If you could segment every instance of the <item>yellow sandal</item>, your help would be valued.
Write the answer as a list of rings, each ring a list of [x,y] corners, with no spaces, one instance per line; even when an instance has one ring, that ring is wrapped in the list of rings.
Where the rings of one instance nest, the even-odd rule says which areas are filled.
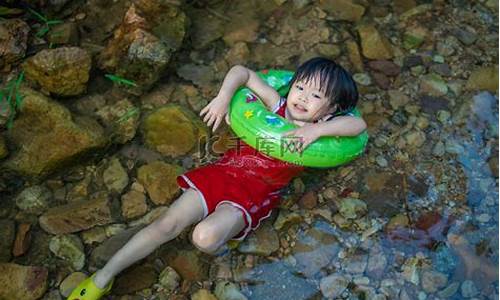
[[[83,281],[75,288],[67,299],[68,300],[97,300],[110,292],[114,279],[103,289],[97,287],[94,283],[93,278],[95,277],[95,273],[90,277],[89,277]]]

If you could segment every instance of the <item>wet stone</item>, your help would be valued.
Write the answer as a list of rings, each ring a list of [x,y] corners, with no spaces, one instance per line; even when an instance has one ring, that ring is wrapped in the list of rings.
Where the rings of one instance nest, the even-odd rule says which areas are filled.
[[[132,219],[144,215],[147,211],[148,207],[146,202],[146,198],[144,193],[132,190],[122,196],[122,215],[127,219]]]
[[[47,289],[48,277],[48,271],[45,267],[25,266],[9,263],[0,263],[0,299],[14,299],[33,300],[40,299]]]
[[[49,245],[49,249],[58,257],[66,261],[68,261],[74,270],[81,270],[85,264],[85,259],[84,248],[82,243],[78,236],[74,235],[59,235],[61,236],[56,236],[51,239]]]
[[[49,205],[49,201],[52,196],[51,190],[42,185],[39,185],[25,188],[16,198],[16,204],[18,208],[29,213],[33,213],[39,215],[43,213],[47,209]]]
[[[30,29],[29,25],[20,19],[3,19],[0,23],[0,57],[3,57],[0,61],[0,69],[8,65],[16,62],[24,57],[27,49],[28,36]]]
[[[90,256],[90,265],[100,268],[122,247],[123,247],[128,240],[136,233],[142,228],[138,227],[132,227],[108,239],[93,250]]]
[[[142,264],[133,266],[120,274],[116,279],[113,285],[113,293],[120,295],[129,294],[151,287],[155,283],[157,279],[157,275],[154,269],[151,265],[147,264]]]
[[[469,280],[465,280],[466,281],[463,281],[460,290],[461,288],[461,293],[463,297],[467,298],[471,298],[476,296],[480,293],[479,292],[473,281]]]
[[[372,72],[371,75],[376,85],[382,89],[386,90],[390,88],[391,86],[391,81],[387,76],[382,73],[378,72]]]
[[[18,225],[16,236],[13,247],[12,252],[15,257],[20,256],[26,253],[28,250],[30,246],[31,242],[31,234],[30,230],[31,228],[31,224],[27,223],[22,223]]]
[[[256,230],[249,234],[243,242],[238,246],[238,251],[242,253],[266,256],[278,250],[279,246],[280,246],[278,234],[274,229],[269,221],[268,221],[263,224]]]
[[[180,280],[181,278],[180,277],[174,269],[168,266],[160,273],[158,281],[161,286],[168,292],[173,292],[179,285]]]
[[[126,171],[123,167],[120,162],[117,158],[113,158],[109,163],[108,167],[104,170],[103,175],[103,179],[106,186],[108,190],[115,193],[120,194],[123,190],[128,184],[129,180],[128,175]]]
[[[368,257],[367,255],[363,254],[355,254],[343,260],[342,264],[345,271],[352,274],[359,274],[364,273],[367,265]]]
[[[3,219],[0,222],[0,262],[6,262],[10,261],[11,257],[11,251],[15,236],[15,223],[13,220]]]
[[[179,167],[159,161],[156,161],[138,168],[138,181],[143,185],[152,201],[157,205],[168,205],[172,201],[179,190],[176,179],[180,171]]]
[[[218,300],[209,290],[203,289],[201,289],[197,291],[191,296],[191,300]]]
[[[388,40],[372,25],[361,25],[358,27],[358,31],[361,40],[362,50],[363,55],[369,59],[374,59],[379,60],[388,59],[393,56],[393,52],[392,47]]]
[[[430,68],[430,72],[433,72],[442,76],[449,77],[453,74],[452,73],[450,66],[447,64],[442,63],[440,64],[436,64],[431,66]]]
[[[460,287],[460,283],[458,282],[453,282],[445,288],[437,293],[438,296],[444,298],[449,298],[453,296],[458,290]]]
[[[477,39],[477,34],[473,32],[460,28],[452,28],[451,33],[456,37],[465,45],[469,46],[473,44],[474,44]]]
[[[365,202],[361,200],[354,198],[343,198],[345,199],[341,199],[339,203],[338,202],[339,211],[342,216],[347,219],[355,219],[360,217],[366,214],[367,212],[367,206]]]
[[[335,299],[341,296],[346,289],[349,283],[349,279],[342,275],[335,274],[322,278],[320,282],[320,289],[324,297],[331,299]]]
[[[320,8],[324,10],[335,20],[342,20],[346,21],[355,22],[359,21],[365,12],[365,8],[357,3],[356,5],[354,1],[346,0],[330,0],[326,1],[322,1],[320,7]]]
[[[371,61],[367,64],[372,70],[383,73],[384,75],[393,77],[399,75],[400,71],[400,67],[393,62],[392,61],[384,60],[377,60],[375,61]]]
[[[237,286],[233,283],[225,281],[222,281],[216,284],[214,295],[220,300],[247,300],[247,297],[243,294],[241,292]]]
[[[421,275],[421,282],[423,290],[428,293],[433,293],[443,288],[447,285],[448,279],[446,275],[442,273],[434,271],[424,271]]]

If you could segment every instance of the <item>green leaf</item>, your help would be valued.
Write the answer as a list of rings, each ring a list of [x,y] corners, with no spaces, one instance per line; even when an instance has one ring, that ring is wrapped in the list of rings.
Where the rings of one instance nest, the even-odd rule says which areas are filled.
[[[42,15],[34,10],[30,8],[28,8],[28,11],[32,14],[36,16],[37,18],[43,22],[47,22],[48,21],[47,18]]]
[[[133,108],[125,113],[124,115],[119,118],[117,122],[119,123],[123,122],[127,120],[131,117],[139,112],[139,108]]]
[[[136,87],[137,85],[134,81],[123,78],[112,74],[105,74],[105,77],[109,79],[118,84],[123,84]]]
[[[44,36],[49,30],[49,27],[44,27],[40,29],[36,34],[36,36],[40,38]]]
[[[47,21],[46,24],[47,25],[54,25],[63,23],[63,21],[61,20],[49,20],[51,21]]]

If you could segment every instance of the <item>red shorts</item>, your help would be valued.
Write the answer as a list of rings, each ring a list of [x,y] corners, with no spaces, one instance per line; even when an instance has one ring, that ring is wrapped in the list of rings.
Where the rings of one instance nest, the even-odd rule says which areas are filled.
[[[280,190],[271,190],[268,184],[261,180],[251,176],[246,176],[244,172],[238,172],[238,177],[234,176],[223,166],[215,164],[211,164],[187,172],[183,175],[177,176],[177,182],[182,189],[193,188],[199,193],[204,209],[204,218],[214,211],[220,204],[229,204],[241,210],[245,221],[245,229],[232,239],[241,240],[253,229],[257,229],[261,221],[270,216],[272,209],[276,207],[279,203],[280,198],[279,194]]]

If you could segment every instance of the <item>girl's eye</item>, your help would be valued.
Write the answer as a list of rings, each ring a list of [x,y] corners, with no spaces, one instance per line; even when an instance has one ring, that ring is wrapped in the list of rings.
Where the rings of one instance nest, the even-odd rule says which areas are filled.
[[[303,89],[303,87],[298,85],[296,85],[296,88],[300,90],[301,92]]]
[[[318,99],[321,99],[321,96],[317,94],[313,94],[313,98],[314,97]]]

